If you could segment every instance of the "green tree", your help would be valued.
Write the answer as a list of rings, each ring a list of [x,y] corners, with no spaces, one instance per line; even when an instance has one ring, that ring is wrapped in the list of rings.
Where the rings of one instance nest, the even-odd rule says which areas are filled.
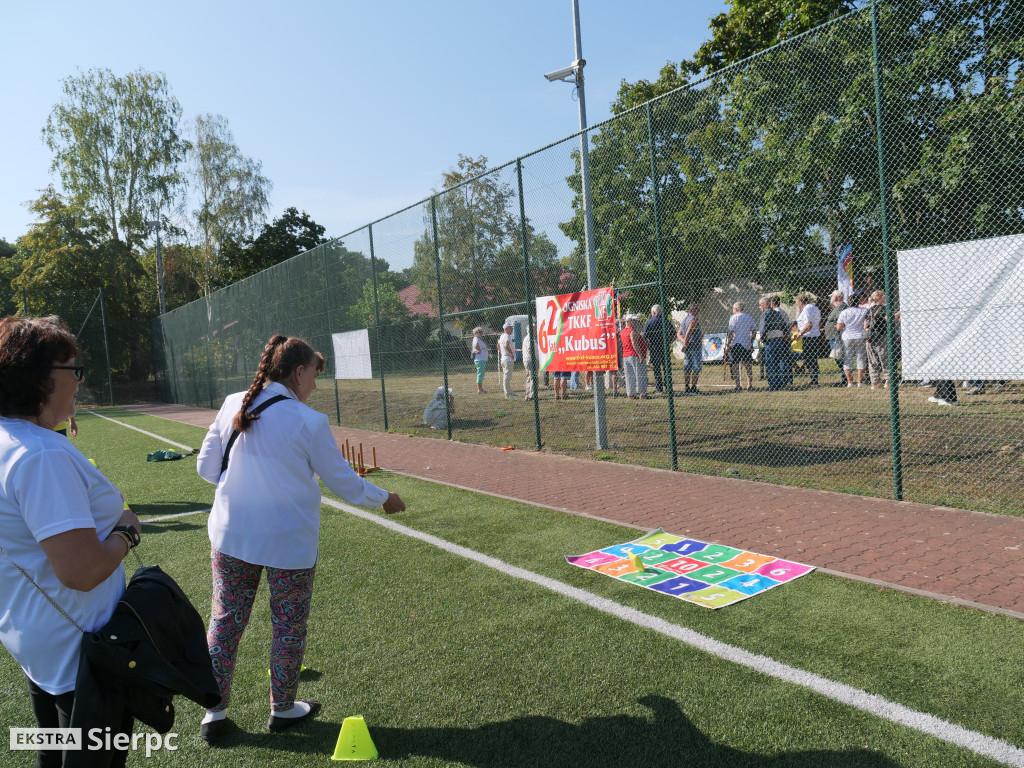
[[[139,69],[119,78],[108,69],[94,69],[63,79],[63,100],[52,109],[42,134],[53,155],[52,169],[60,178],[72,214],[95,222],[99,239],[121,242],[127,255],[134,258],[135,248],[146,230],[145,222],[156,210],[157,200],[174,198],[180,182],[179,167],[190,144],[179,133],[181,108],[163,75]]]
[[[811,29],[854,8],[854,0],[728,0],[729,10],[710,19],[709,28],[713,37],[701,46],[696,53],[691,67],[695,73],[701,69],[712,72],[726,65],[736,63],[791,37]]]
[[[268,268],[327,242],[324,236],[325,228],[311,219],[305,211],[300,213],[295,207],[288,207],[282,215],[269,224],[264,224],[260,233],[255,239],[242,243],[228,242],[223,245],[222,260],[226,264],[230,279],[226,282],[235,282]]]
[[[349,326],[353,328],[374,328],[379,323],[382,328],[406,322],[410,319],[409,311],[398,295],[398,290],[393,279],[387,275],[379,275],[377,281],[377,294],[375,302],[373,279],[369,279],[363,284],[361,298],[349,308]]]
[[[78,218],[72,207],[53,188],[47,188],[28,208],[39,218],[18,241],[16,258],[20,271],[10,283],[17,296],[28,298],[27,312],[35,315],[58,314],[70,322],[83,322],[89,307],[102,287],[105,313],[108,322],[111,365],[116,377],[138,379],[144,375],[149,363],[148,327],[126,321],[155,314],[155,299],[147,304],[137,289],[144,277],[139,259],[128,256],[123,242],[102,237],[103,222]],[[92,345],[96,352],[103,343],[102,334],[94,334]]]
[[[498,256],[514,239],[519,217],[512,212],[513,190],[498,174],[487,171],[487,157],[470,158],[460,154],[456,167],[443,175],[443,191],[435,199],[444,311],[482,310],[497,303],[495,296],[502,286],[516,286],[515,270],[501,269]],[[414,275],[423,299],[436,308],[438,304],[432,217],[428,209],[424,217],[425,232],[414,246]],[[479,320],[469,315],[457,324],[476,324]],[[520,258],[518,285],[522,286]]]
[[[261,172],[261,162],[243,155],[235,143],[227,121],[222,115],[199,115],[194,122],[194,141],[190,155],[190,177],[198,195],[198,207],[192,213],[203,237],[204,256],[203,269],[199,279],[204,295],[213,287],[221,286],[230,273],[221,267],[221,251],[226,243],[237,243],[256,236],[258,227],[265,222],[271,183]]]

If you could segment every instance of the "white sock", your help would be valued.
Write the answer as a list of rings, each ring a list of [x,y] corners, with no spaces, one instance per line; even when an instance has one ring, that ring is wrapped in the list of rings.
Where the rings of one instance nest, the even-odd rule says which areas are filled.
[[[304,716],[311,710],[311,706],[306,701],[296,701],[291,709],[287,710],[276,710],[272,712],[274,717],[283,718],[295,718]]]
[[[207,710],[200,724],[208,724],[208,723],[222,720],[226,718],[226,711],[215,711]]]

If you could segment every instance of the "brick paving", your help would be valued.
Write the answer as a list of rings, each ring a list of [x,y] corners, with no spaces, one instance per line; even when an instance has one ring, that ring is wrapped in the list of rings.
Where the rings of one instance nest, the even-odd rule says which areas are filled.
[[[435,439],[334,427],[338,442],[363,443],[365,460],[375,446],[378,465],[390,471],[648,530],[656,529],[811,564],[827,572],[1024,619],[1024,522],[1022,518],[725,478],[712,477],[521,450],[510,450]],[[207,428],[216,411],[165,404],[127,406],[154,415]]]

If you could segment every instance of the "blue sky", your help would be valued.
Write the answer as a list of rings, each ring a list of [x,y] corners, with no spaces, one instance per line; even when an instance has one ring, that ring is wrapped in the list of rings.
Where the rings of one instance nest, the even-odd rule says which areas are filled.
[[[121,74],[139,68],[165,73],[187,119],[206,112],[226,116],[241,152],[262,162],[264,174],[274,183],[270,217],[291,206],[307,211],[334,238],[428,196],[460,154],[487,156],[493,167],[576,132],[579,119],[571,85],[547,82],[542,74],[569,65],[574,57],[571,0],[523,0],[507,3],[467,0],[365,2],[298,0],[289,3],[182,0],[174,4],[101,1],[86,3],[57,0],[45,3],[11,2],[0,11],[4,42],[0,50],[0,236],[12,242],[26,232],[32,219],[23,204],[50,182],[50,153],[41,140],[41,129],[61,93],[61,79],[78,71],[102,66]],[[724,0],[645,0],[630,4],[608,0],[579,0],[589,124],[606,119],[621,80],[655,79],[664,63],[689,57],[708,36],[708,18],[726,9]]]

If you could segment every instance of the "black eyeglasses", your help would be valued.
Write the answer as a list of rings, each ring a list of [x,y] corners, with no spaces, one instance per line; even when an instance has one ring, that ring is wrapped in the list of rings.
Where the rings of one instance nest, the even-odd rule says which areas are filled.
[[[85,366],[52,365],[51,369],[67,369],[72,371],[77,381],[84,381]]]

